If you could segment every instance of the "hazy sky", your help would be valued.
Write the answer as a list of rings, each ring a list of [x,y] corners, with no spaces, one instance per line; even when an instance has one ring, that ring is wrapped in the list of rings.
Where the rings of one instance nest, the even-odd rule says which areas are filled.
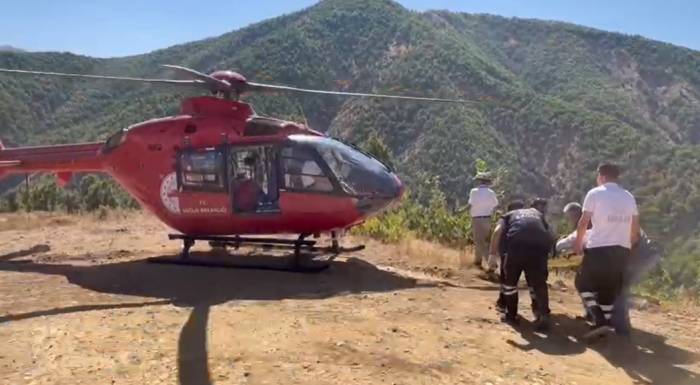
[[[218,35],[264,19],[291,12],[315,4],[316,0],[266,0],[246,1],[234,0],[205,2],[190,0],[142,0],[138,1],[114,0],[0,0],[0,45],[7,44],[33,51],[67,51],[101,57],[118,56],[142,53],[180,43]],[[566,21],[607,30],[635,34],[700,50],[700,0],[594,0],[580,1],[556,0],[399,0],[402,5],[415,10],[436,9]]]

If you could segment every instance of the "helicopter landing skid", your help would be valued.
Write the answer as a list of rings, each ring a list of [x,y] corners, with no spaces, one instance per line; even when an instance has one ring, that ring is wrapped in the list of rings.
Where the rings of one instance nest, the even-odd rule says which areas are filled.
[[[180,234],[168,234],[171,240],[179,239],[183,241],[182,253],[177,257],[152,257],[148,261],[157,263],[212,267],[259,269],[300,272],[305,273],[322,271],[330,267],[331,261],[341,254],[363,250],[365,246],[361,245],[347,248],[340,246],[334,233],[331,246],[317,246],[316,241],[304,239],[308,234],[301,234],[296,240],[290,239],[262,238],[251,238],[236,236],[191,236]],[[196,241],[208,241],[213,248],[232,248],[236,250],[242,246],[258,246],[265,250],[293,250],[292,258],[286,263],[262,264],[258,262],[263,257],[253,257],[251,262],[243,263],[221,260],[221,258],[211,259],[192,258],[190,250]],[[324,261],[313,260],[313,256],[330,255]],[[277,260],[282,259],[275,256]]]

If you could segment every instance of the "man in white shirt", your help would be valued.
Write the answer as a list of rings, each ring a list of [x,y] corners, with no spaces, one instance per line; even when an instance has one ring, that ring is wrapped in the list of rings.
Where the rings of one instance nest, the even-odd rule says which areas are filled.
[[[580,270],[577,275],[575,283],[580,295],[593,319],[594,325],[590,332],[585,335],[586,339],[613,331],[610,325],[615,301],[621,290],[632,244],[636,243],[639,236],[639,217],[635,197],[616,183],[621,172],[618,166],[610,164],[603,164],[598,168],[597,187],[589,191],[584,199],[583,214],[578,224],[574,251],[579,255],[582,251],[584,256]],[[591,221],[593,225],[587,237],[586,232]]]
[[[498,200],[494,191],[489,187],[491,183],[491,177],[486,173],[477,173],[475,178],[478,183],[478,187],[471,189],[468,204],[470,207],[470,211],[474,244],[475,244],[475,258],[474,262],[475,266],[481,268],[483,259],[488,259],[488,272],[494,272],[498,265],[497,256],[489,257],[488,253],[489,245],[489,238],[491,230],[491,218],[494,210],[498,205]]]

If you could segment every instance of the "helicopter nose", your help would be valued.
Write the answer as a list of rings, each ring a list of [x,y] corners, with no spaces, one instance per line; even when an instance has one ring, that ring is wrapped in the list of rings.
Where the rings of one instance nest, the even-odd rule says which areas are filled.
[[[372,193],[367,194],[358,201],[357,207],[363,212],[371,215],[376,214],[390,206],[399,200],[403,196],[405,189],[404,185],[394,172],[383,172],[375,174],[375,179],[372,179],[374,188]]]
[[[405,192],[405,186],[401,180],[400,180],[396,174],[392,173],[393,179],[395,185],[394,187],[395,193],[394,197],[397,201],[398,200],[402,198]]]

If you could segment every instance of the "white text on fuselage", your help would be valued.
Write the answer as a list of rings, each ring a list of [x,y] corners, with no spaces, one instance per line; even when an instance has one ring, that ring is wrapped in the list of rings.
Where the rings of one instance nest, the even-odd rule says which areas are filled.
[[[181,208],[183,214],[206,215],[224,215],[228,213],[227,208],[225,207],[197,207],[193,208]]]

